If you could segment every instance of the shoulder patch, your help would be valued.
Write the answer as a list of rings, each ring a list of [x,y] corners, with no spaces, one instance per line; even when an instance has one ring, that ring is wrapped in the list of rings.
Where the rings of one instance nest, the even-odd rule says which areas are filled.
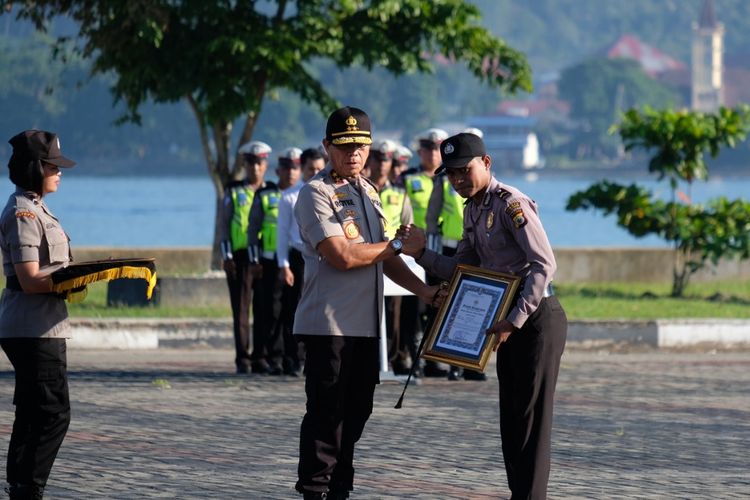
[[[18,218],[29,218],[34,219],[37,217],[36,216],[33,212],[25,210],[19,210],[15,212],[15,216]]]
[[[506,207],[505,211],[507,214],[511,214],[516,211],[521,209],[520,208],[520,202],[516,200],[509,200]]]
[[[518,208],[511,214],[511,218],[514,225],[516,229],[520,229],[527,224],[527,219],[526,219],[522,209]]]

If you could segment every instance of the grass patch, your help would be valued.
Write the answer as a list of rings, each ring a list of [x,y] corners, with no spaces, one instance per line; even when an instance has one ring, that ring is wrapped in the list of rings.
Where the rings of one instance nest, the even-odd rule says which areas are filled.
[[[671,288],[670,283],[656,284],[631,283],[563,284],[555,285],[555,291],[571,320],[592,319],[729,318],[750,318],[750,282],[734,281],[730,282],[695,283],[689,285],[684,298],[673,298],[669,296]],[[101,282],[90,285],[88,297],[82,303],[68,305],[71,317],[99,318],[114,317],[145,318],[231,318],[231,309],[228,300],[225,307],[162,307],[158,306],[136,307],[107,307],[106,302],[107,285]]]
[[[202,307],[198,305],[191,307],[164,307],[151,305],[143,307],[108,307],[106,298],[107,294],[107,282],[97,282],[88,286],[88,295],[82,303],[68,305],[68,310],[71,317],[88,318],[199,318],[231,318],[231,307],[228,300],[225,307]]]
[[[728,282],[694,283],[689,285],[683,298],[670,298],[671,284],[667,283],[662,284],[624,283],[555,285],[555,290],[570,319],[574,320],[589,319],[640,319],[695,318],[750,318],[750,282],[735,281]]]

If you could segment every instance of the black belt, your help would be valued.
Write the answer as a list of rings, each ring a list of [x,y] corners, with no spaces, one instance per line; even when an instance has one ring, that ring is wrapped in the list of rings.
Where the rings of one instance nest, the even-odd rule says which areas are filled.
[[[5,288],[12,290],[19,291],[23,291],[17,276],[15,275],[11,275],[13,276],[7,276],[6,279],[6,283]]]
[[[550,297],[555,295],[553,287],[551,281],[545,288],[543,292],[543,298]],[[513,303],[517,302],[517,301],[524,289],[526,281],[525,277],[519,285],[518,289],[515,295]]]

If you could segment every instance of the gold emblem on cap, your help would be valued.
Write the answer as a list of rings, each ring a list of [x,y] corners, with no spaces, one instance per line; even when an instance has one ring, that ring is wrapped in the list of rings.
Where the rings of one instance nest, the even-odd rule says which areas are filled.
[[[350,131],[358,130],[356,117],[355,119],[351,114],[345,121],[345,122],[347,126],[347,130]]]

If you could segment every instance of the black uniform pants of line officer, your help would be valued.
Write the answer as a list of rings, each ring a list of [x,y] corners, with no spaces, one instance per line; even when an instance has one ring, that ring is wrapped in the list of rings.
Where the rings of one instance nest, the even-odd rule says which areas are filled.
[[[389,342],[388,349],[389,360],[395,374],[408,374],[410,367],[410,363],[416,362],[421,329],[420,320],[420,309],[421,303],[418,297],[411,295],[404,296],[391,296],[385,297],[386,324],[386,331]]]
[[[297,373],[304,361],[304,349],[295,339],[293,333],[294,318],[301,294],[304,277],[304,258],[297,249],[289,248],[289,265],[294,278],[294,285],[290,287],[284,283],[281,294],[281,308],[277,327],[280,331],[283,343],[283,371],[288,374]]]
[[[372,411],[375,386],[379,383],[379,348],[377,338],[371,338],[298,335],[298,340],[304,343],[306,351],[306,370],[305,389],[307,398],[306,413],[301,424],[300,441],[300,457],[296,489],[300,492],[322,492],[345,493],[353,489],[354,468],[353,463],[355,443],[360,439],[365,425]]]
[[[251,361],[252,371],[256,373],[265,373],[278,374],[282,373],[281,363],[283,356],[283,339],[282,330],[277,325],[281,307],[282,284],[278,279],[278,267],[275,259],[269,259],[261,257],[259,261],[262,271],[260,278],[254,278],[253,283],[253,349],[250,357]]]
[[[250,368],[250,356],[249,352],[250,342],[250,323],[249,318],[253,281],[250,271],[248,254],[244,248],[235,252],[233,261],[235,266],[234,272],[226,271],[226,277],[229,290],[233,319],[233,330],[236,354],[235,361],[238,371],[245,372]]]
[[[499,382],[499,400],[502,447],[509,487],[514,499],[545,499],[550,468],[550,449],[554,395],[561,358],[567,337],[567,320],[564,310],[555,296],[544,298],[535,312],[529,317],[520,330],[511,334],[507,341],[500,345],[497,356],[497,374]]]
[[[15,406],[15,417],[7,456],[7,480],[11,487],[11,492],[28,495],[27,490],[40,490],[44,488],[59,449],[67,432],[70,420],[70,410],[67,375],[66,346],[65,339],[37,338],[11,338],[0,340],[0,345],[15,369],[15,388],[13,402]]]

